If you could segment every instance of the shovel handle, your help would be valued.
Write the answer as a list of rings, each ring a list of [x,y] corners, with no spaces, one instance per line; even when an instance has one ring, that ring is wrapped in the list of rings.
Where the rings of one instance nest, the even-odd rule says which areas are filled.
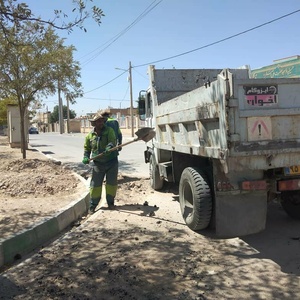
[[[91,161],[97,158],[101,157],[107,153],[117,150],[117,149],[125,146],[134,142],[138,141],[140,139],[138,138],[134,139],[134,140],[121,144],[109,149],[108,151],[104,152],[101,153],[96,156],[93,157],[88,160]]]

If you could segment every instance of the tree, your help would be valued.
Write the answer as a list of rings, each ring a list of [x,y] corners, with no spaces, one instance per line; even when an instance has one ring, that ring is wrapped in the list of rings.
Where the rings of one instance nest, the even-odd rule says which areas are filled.
[[[65,47],[63,44],[63,40],[58,37],[51,28],[45,29],[35,23],[28,22],[21,28],[12,27],[6,32],[9,39],[0,35],[0,50],[2,54],[0,57],[0,98],[8,98],[16,99],[19,107],[21,123],[21,149],[24,160],[26,156],[25,121],[26,115],[25,115],[30,104],[41,101],[42,97],[55,94],[59,85],[62,92],[72,101],[82,94],[81,84],[78,80],[80,73],[79,63],[73,60],[73,52],[75,48],[73,46]],[[30,36],[27,32],[31,32]]]
[[[92,4],[94,0],[72,0],[73,10],[67,13],[57,9],[53,13],[53,19],[45,20],[35,15],[33,11],[28,6],[26,3],[16,0],[0,0],[0,29],[6,37],[10,37],[7,34],[11,26],[15,26],[16,28],[25,27],[27,21],[35,22],[37,26],[50,26],[55,29],[72,31],[75,26],[85,31],[84,22],[87,18],[92,17],[99,26],[104,15],[103,11],[98,7]]]
[[[53,109],[53,111],[50,116],[50,122],[53,123],[58,122],[59,118],[59,107],[57,104]],[[66,119],[67,119],[67,113],[68,109],[67,106],[63,105],[63,118]],[[70,119],[74,119],[76,116],[76,114],[74,110],[70,110],[69,108],[69,111]]]

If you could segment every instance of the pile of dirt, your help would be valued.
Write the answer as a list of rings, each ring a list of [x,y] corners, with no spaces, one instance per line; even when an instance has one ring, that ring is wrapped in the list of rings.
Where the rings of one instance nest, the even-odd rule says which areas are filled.
[[[33,149],[26,150],[26,159],[22,159],[22,154],[19,148],[11,148],[6,136],[0,136],[0,229],[2,238],[9,236],[31,226],[35,223],[44,218],[52,215],[76,199],[86,191],[87,187],[81,179],[71,170],[65,167],[58,162],[49,159],[44,155]]]
[[[22,154],[19,148],[10,148],[7,137],[3,136],[0,136],[0,199],[13,198],[43,197],[68,195],[78,188],[80,184],[80,179],[69,169],[61,165],[61,163],[50,159],[33,149],[28,149],[26,152],[26,159],[22,159]]]
[[[47,197],[55,195],[67,195],[71,193],[76,189],[80,182],[78,178],[75,178],[73,173],[55,162],[50,160],[30,159],[21,159],[11,158],[1,162],[0,168],[0,196],[9,197],[19,197],[23,198],[34,197]]]
[[[26,150],[26,159],[22,159],[22,155],[19,148],[11,148],[6,137],[0,135],[0,231],[3,232],[2,238],[18,232],[33,225],[39,221],[56,213],[81,196],[83,193],[88,191],[88,186],[70,169],[59,162],[49,159],[44,155],[33,149]],[[121,202],[130,198],[141,200],[144,194],[152,192],[149,184],[149,180],[124,176],[119,173],[118,182],[118,190],[116,200],[116,205]],[[106,205],[105,201],[102,201],[104,206]]]

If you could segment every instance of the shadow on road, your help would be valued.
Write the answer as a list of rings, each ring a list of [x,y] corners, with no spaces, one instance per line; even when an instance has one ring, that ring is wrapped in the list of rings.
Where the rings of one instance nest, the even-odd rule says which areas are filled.
[[[233,255],[241,258],[250,259],[255,258],[271,260],[279,266],[282,272],[290,274],[300,275],[300,221],[293,219],[286,214],[279,203],[274,202],[269,204],[266,223],[266,229],[259,233],[243,237],[240,237],[241,245],[245,243],[248,245],[232,247],[230,251],[226,250],[223,255]],[[223,239],[216,236],[213,228],[209,227],[210,228],[196,232],[200,235],[220,243],[229,239]],[[179,201],[178,190],[176,186],[169,184],[160,192],[167,191],[173,193],[172,197],[174,201]]]
[[[4,276],[1,276],[0,274],[0,299],[13,299],[17,296],[21,295],[25,293],[26,289],[17,285],[10,280]]]
[[[279,203],[271,203],[268,208],[268,213],[267,217],[266,228],[263,232],[245,237],[241,239],[259,252],[249,257],[255,257],[263,259],[270,259],[280,266],[282,272],[290,274],[300,275],[300,221],[292,219],[284,212]]]

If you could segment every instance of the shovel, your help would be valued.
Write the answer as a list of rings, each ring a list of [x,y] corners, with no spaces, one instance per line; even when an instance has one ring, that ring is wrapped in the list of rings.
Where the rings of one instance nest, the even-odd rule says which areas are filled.
[[[117,149],[128,145],[137,141],[142,140],[146,142],[150,141],[155,136],[155,132],[153,129],[153,128],[148,127],[144,127],[135,132],[135,135],[138,137],[133,140],[122,144],[121,144],[110,149],[109,150],[89,159],[89,161],[91,161],[104,155],[109,152],[111,152],[117,150]]]

